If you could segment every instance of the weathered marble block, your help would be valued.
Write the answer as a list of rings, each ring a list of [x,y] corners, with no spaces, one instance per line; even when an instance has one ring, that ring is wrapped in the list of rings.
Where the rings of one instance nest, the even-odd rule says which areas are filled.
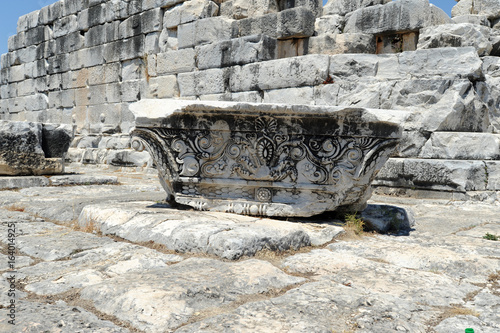
[[[139,150],[146,148],[151,154],[158,168],[160,180],[168,195],[166,199],[198,209],[253,215],[276,216],[309,216],[339,208],[357,210],[363,207],[370,195],[370,183],[396,146],[401,135],[401,128],[398,124],[405,112],[341,107],[223,102],[206,102],[171,100],[144,100],[132,104],[130,108],[136,119],[133,147]]]
[[[0,121],[0,175],[45,175],[62,173],[64,170],[64,159],[67,151],[74,136],[72,125],[45,124],[32,122]]]

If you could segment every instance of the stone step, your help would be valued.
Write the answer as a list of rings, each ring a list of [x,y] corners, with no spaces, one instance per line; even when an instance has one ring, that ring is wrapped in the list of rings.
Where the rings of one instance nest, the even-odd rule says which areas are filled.
[[[462,160],[439,159],[390,158],[379,173],[372,185],[403,188],[458,192],[477,191],[496,191],[500,190],[500,161]]]

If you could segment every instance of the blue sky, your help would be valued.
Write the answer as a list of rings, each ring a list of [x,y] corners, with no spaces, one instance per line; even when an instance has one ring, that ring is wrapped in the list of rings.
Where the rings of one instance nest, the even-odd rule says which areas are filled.
[[[2,0],[0,15],[0,54],[7,53],[7,42],[9,36],[16,34],[17,22],[18,17],[56,2],[55,0]],[[456,0],[430,0],[431,3],[441,8],[451,16],[451,8],[456,4]]]

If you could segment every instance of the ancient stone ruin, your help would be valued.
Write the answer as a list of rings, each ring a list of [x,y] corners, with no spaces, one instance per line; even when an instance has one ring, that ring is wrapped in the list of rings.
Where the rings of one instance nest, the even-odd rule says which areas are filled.
[[[20,17],[16,35],[9,39],[9,53],[2,55],[0,115],[3,120],[71,124],[76,125],[76,136],[66,157],[73,162],[118,166],[149,167],[153,164],[148,153],[131,150],[131,133],[136,124],[129,105],[143,99],[166,99],[319,105],[408,111],[413,114],[400,124],[403,128],[402,142],[374,181],[380,191],[389,193],[395,188],[411,193],[420,189],[442,191],[455,198],[467,199],[484,196],[493,197],[500,188],[499,145],[500,116],[499,103],[500,12],[498,2],[491,0],[462,0],[453,8],[453,19],[426,0],[359,0],[355,1],[331,0],[323,7],[320,0],[281,1],[133,0],[64,0]]]
[[[130,106],[136,117],[136,128],[131,135],[142,142],[134,142],[133,146],[139,150],[145,145],[155,161],[162,184],[167,193],[167,199],[199,209],[262,216],[310,216],[339,208],[355,212],[363,210],[371,193],[370,184],[396,147],[402,131],[399,125],[405,112],[336,107],[222,102],[208,102],[144,100]]]
[[[0,332],[164,333],[237,332],[281,333],[340,332],[464,332],[470,328],[482,333],[500,333],[500,110],[500,0],[459,0],[451,18],[426,0],[329,0],[324,7],[320,0],[62,0],[20,18],[17,34],[9,39],[9,52],[1,57],[0,98],[0,173],[22,173],[26,176],[0,176]],[[63,160],[67,162],[65,175],[36,175],[61,172]]]

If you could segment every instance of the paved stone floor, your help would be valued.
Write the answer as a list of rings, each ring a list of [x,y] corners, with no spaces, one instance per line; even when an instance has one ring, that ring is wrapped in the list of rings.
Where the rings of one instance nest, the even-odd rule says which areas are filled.
[[[500,235],[500,205],[374,196],[371,203],[383,203],[406,209],[416,220],[410,234],[382,235],[367,233],[360,236],[344,233],[341,222],[327,216],[309,219],[279,220],[171,208],[161,202],[165,196],[155,174],[91,168],[69,168],[86,176],[71,175],[65,179],[56,179],[39,187],[28,187],[0,191],[0,268],[3,278],[0,282],[0,332],[373,332],[464,332],[465,328],[474,328],[475,332],[500,332],[500,241],[482,239],[485,234]],[[14,258],[9,258],[9,238],[16,249]],[[8,180],[9,187],[17,181]]]

